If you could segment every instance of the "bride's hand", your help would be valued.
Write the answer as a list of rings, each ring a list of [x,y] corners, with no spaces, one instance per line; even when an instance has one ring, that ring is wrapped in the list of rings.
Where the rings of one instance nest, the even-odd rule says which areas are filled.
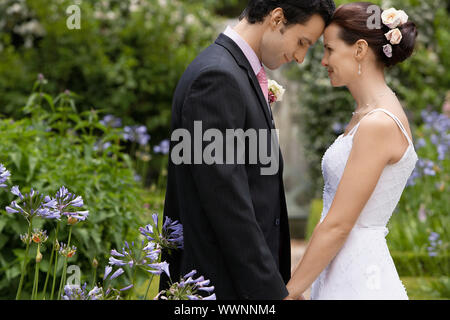
[[[299,299],[298,297],[297,299],[289,295],[285,298],[282,300],[306,300],[304,296],[302,295],[304,294],[300,295]]]

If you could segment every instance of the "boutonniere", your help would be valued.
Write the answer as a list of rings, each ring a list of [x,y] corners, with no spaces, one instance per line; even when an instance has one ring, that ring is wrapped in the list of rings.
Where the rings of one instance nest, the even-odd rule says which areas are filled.
[[[281,101],[285,92],[285,89],[279,84],[276,81],[272,80],[268,80],[268,88],[269,94],[268,92],[269,99],[269,103],[271,106],[274,102]]]

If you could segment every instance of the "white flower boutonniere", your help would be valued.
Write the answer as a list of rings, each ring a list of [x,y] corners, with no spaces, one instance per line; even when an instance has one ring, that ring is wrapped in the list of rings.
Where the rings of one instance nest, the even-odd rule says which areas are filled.
[[[273,80],[268,80],[269,99],[269,103],[271,106],[274,102],[278,101],[282,101],[285,90],[282,86],[275,81]]]

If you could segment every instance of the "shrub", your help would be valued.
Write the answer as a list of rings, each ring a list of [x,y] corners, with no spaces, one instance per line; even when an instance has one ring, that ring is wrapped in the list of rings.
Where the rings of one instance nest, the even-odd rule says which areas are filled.
[[[43,92],[42,87],[45,79],[41,78],[36,87],[36,91],[29,99],[27,104],[23,110],[27,115],[20,120],[0,119],[0,161],[11,173],[11,185],[18,185],[27,192],[32,188],[48,195],[54,195],[60,186],[67,186],[73,192],[82,196],[90,212],[90,217],[81,228],[74,228],[73,235],[78,250],[73,262],[83,270],[91,270],[92,261],[95,256],[100,264],[105,264],[106,255],[112,247],[119,247],[126,238],[138,234],[138,228],[147,211],[143,206],[147,197],[134,178],[134,170],[129,156],[123,152],[117,142],[121,137],[121,133],[99,123],[97,111],[91,110],[77,114],[75,101],[76,95],[67,91],[59,95],[55,98]],[[12,195],[6,192],[0,192],[1,215],[0,220],[0,263],[2,276],[0,278],[0,298],[12,298],[17,286],[20,268],[17,262],[24,254],[23,245],[18,236],[26,231],[26,226],[19,217],[5,213],[3,209],[13,201]],[[54,230],[54,226],[49,222],[40,221],[33,227]],[[95,148],[99,139],[104,142],[111,142],[111,146],[105,150]],[[25,284],[24,291],[31,292],[32,279]],[[66,239],[68,230],[61,230],[60,239]],[[45,257],[52,251],[44,247],[41,251]],[[44,260],[40,267],[43,272],[47,271],[47,266]],[[34,257],[36,252],[30,251],[29,257]],[[48,238],[53,239],[53,231]],[[31,274],[29,269],[26,274]]]
[[[56,1],[38,0],[21,1],[7,0],[0,2],[0,104],[4,113],[10,116],[19,116],[20,107],[24,105],[37,73],[43,73],[52,81],[49,85],[50,92],[61,92],[68,88],[81,94],[79,107],[80,111],[89,111],[92,107],[122,118],[125,125],[132,125],[136,121],[146,125],[155,142],[162,141],[169,130],[172,95],[178,80],[188,64],[199,52],[213,41],[216,35],[212,25],[214,18],[200,3],[187,4],[176,0],[108,0],[104,1],[90,0],[81,2],[81,30],[69,30],[66,26],[66,9],[74,2],[69,0]]]

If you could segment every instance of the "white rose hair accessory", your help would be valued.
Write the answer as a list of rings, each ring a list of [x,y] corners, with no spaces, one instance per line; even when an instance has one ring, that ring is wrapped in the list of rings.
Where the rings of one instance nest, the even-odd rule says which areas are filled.
[[[396,27],[404,25],[408,20],[408,15],[402,10],[397,10],[394,8],[390,8],[383,11],[381,17],[383,24],[390,28],[391,30],[385,34],[386,39],[391,43],[383,46],[383,51],[386,56],[390,58],[392,57],[392,45],[398,45],[402,39],[402,35],[401,31]]]
[[[397,28],[390,30],[389,32],[385,34],[386,39],[389,40],[392,45],[395,45],[400,43],[402,39],[402,35],[401,31]]]

